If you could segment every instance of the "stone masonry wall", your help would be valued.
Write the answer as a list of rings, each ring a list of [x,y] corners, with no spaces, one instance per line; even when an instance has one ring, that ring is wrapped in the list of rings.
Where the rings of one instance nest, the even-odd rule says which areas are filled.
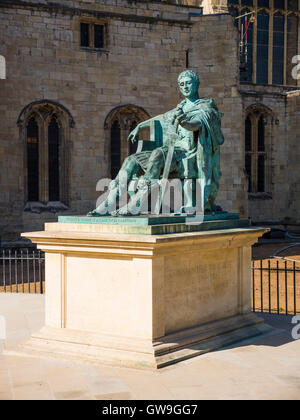
[[[287,217],[290,219],[291,223],[300,223],[300,146],[300,91],[292,92],[287,96],[287,112],[289,124],[288,128],[289,150],[288,160],[287,165],[289,169],[289,196]]]
[[[176,87],[178,74],[185,69],[186,49],[190,50],[189,56],[190,68],[198,72],[201,80],[200,95],[214,97],[224,116],[222,125],[226,140],[221,152],[222,178],[218,202],[227,210],[245,213],[245,190],[243,172],[243,131],[242,102],[238,90],[238,35],[229,14],[189,18],[189,8],[150,2],[139,4],[128,1],[63,1],[59,3],[66,8],[53,7],[45,0],[41,0],[38,7],[9,4],[0,0],[0,53],[6,57],[7,67],[7,79],[1,81],[0,94],[1,127],[0,142],[0,226],[2,238],[12,236],[22,231],[41,230],[45,221],[56,220],[56,215],[45,213],[39,214],[24,212],[25,202],[26,149],[17,124],[18,115],[26,105],[39,100],[52,100],[64,106],[72,115],[76,125],[70,131],[70,167],[68,185],[68,205],[72,214],[84,214],[95,207],[97,179],[109,176],[109,145],[104,134],[104,121],[109,112],[119,105],[132,104],[143,108],[152,116],[174,108],[181,98]],[[81,17],[103,19],[108,24],[106,51],[86,50],[80,47],[80,21]]]
[[[241,87],[243,98],[245,117],[248,109],[252,106],[258,106],[262,105],[268,109],[272,115],[271,123],[269,122],[265,129],[266,133],[265,139],[267,154],[267,163],[266,167],[268,172],[269,180],[267,184],[267,194],[249,194],[248,206],[248,214],[253,221],[260,222],[268,221],[273,222],[281,222],[290,216],[294,221],[300,221],[296,197],[299,197],[299,192],[297,184],[297,179],[299,179],[299,144],[296,139],[299,138],[299,101],[297,94],[288,94],[282,88],[273,86],[243,85]]]

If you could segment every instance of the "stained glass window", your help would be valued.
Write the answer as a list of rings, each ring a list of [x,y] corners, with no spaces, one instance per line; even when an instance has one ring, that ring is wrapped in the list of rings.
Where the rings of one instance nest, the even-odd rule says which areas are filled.
[[[283,84],[284,82],[283,76],[284,70],[284,25],[285,27],[284,20],[284,16],[280,13],[276,13],[273,18],[273,53],[272,72],[273,84]]]
[[[274,0],[274,8],[276,9],[280,9],[284,10],[285,8],[285,0]]]
[[[266,122],[271,116],[266,114],[260,109],[253,109],[247,117],[245,121],[245,169],[248,179],[248,192],[257,193],[266,192],[266,173],[267,169],[266,165],[267,159],[267,155],[266,134],[265,130]]]
[[[258,158],[258,167],[257,186],[257,192],[264,192],[265,190],[265,156],[263,155],[259,155]]]
[[[52,116],[48,129],[48,156],[49,162],[48,166],[49,174],[49,201],[59,201],[60,197],[59,196],[60,189],[59,186],[59,127],[56,118]]]
[[[242,48],[241,61],[245,66],[245,71],[241,71],[240,76],[240,81],[245,81],[252,82],[253,62],[253,25],[250,21],[250,14],[241,18],[241,28],[242,44],[243,42]],[[247,9],[243,9],[243,16],[251,11]]]
[[[241,0],[241,4],[244,6],[253,6],[253,0]]]
[[[299,54],[298,45],[298,37],[299,17],[294,12],[299,10],[298,0],[272,0],[257,0],[257,3],[252,4],[252,0],[228,0],[229,12],[239,19],[235,19],[235,24],[240,28],[240,40],[242,43],[240,50],[241,59],[240,72],[240,80],[246,82],[252,82],[262,84],[287,85],[296,86],[297,82],[292,75],[292,71],[295,65],[293,58]],[[246,22],[246,17],[242,16],[249,11],[254,12],[252,18],[256,19],[256,23]],[[256,49],[256,72],[252,70],[253,63],[252,56]],[[245,37],[245,32],[246,24],[248,28],[246,41]],[[270,29],[273,25],[273,35],[270,34]],[[256,34],[253,30],[254,25],[257,29]],[[250,10],[243,8],[246,4]],[[264,8],[269,10],[262,10]]]
[[[297,11],[298,11],[298,0],[288,0],[288,7],[287,5],[288,10]]]
[[[252,127],[250,118],[248,116],[245,123],[245,151],[247,152],[252,150],[251,139],[251,131]]]
[[[268,62],[269,40],[269,14],[264,11],[258,12],[257,21],[257,67],[256,82],[260,84],[268,84]]]
[[[39,132],[37,123],[34,117],[29,120],[27,127],[27,181],[28,201],[39,201]]]
[[[245,158],[245,168],[248,179],[248,192],[251,192],[251,153],[247,153],[247,152],[251,152],[252,146],[251,142],[252,142],[251,134],[252,128],[251,121],[249,117],[248,116],[245,122],[245,153],[246,151]]]
[[[261,115],[258,121],[258,151],[261,152],[265,151],[265,130],[264,117],[262,116]]]
[[[297,81],[293,79],[292,74],[292,70],[295,65],[292,61],[293,57],[297,55],[298,47],[298,17],[294,14],[292,14],[287,17],[287,59],[286,68],[287,72],[286,75],[287,85],[296,85]]]
[[[269,8],[269,0],[257,0],[258,4],[258,7],[262,7]]]

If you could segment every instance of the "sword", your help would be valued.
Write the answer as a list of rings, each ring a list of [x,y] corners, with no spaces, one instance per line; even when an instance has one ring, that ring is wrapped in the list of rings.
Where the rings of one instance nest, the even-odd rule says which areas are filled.
[[[168,147],[168,151],[166,160],[162,177],[161,182],[161,191],[159,191],[157,203],[156,204],[154,213],[157,215],[160,213],[161,208],[163,199],[165,194],[166,188],[171,166],[173,155],[174,153],[175,143],[178,138],[179,137],[177,132],[179,127],[179,123],[177,120],[175,127],[175,132],[171,134],[170,133],[170,138]],[[178,106],[177,110],[182,110],[182,108]]]

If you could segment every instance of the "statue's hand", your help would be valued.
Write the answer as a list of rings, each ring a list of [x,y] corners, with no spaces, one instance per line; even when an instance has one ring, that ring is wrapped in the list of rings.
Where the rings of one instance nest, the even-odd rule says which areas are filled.
[[[201,129],[201,123],[198,121],[190,121],[186,118],[185,114],[177,119],[178,123],[179,124],[184,128],[190,131],[200,131]]]
[[[184,112],[181,106],[179,105],[176,109],[175,113],[174,114],[173,120],[173,124],[178,124],[178,119],[179,117],[184,115]]]
[[[179,125],[180,125],[185,128],[187,127],[185,126],[187,122],[186,118],[186,114],[183,112],[181,113],[175,117],[175,124],[174,124],[177,132],[177,130]]]
[[[183,113],[179,115],[178,115],[176,119],[176,121],[180,124],[185,121],[186,121],[186,115],[187,114]]]
[[[136,140],[137,142],[137,138],[140,128],[138,124],[137,126],[134,130],[133,129],[130,133],[128,137],[128,141],[131,141],[133,144]]]

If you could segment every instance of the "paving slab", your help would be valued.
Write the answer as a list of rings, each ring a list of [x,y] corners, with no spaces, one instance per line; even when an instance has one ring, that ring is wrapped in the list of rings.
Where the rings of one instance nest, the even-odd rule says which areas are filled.
[[[36,354],[25,353],[20,345],[44,325],[44,295],[11,294],[0,294],[0,317],[4,318],[6,327],[6,337],[2,352],[0,347],[0,400],[130,400],[200,400],[207,399],[211,400],[226,399],[232,400],[245,399],[251,400],[258,399],[288,400],[300,398],[300,340],[293,340],[291,333],[293,327],[292,316],[260,314],[268,324],[275,328],[273,333],[268,335],[238,343],[230,347],[196,357],[156,371],[148,371],[104,366],[100,364],[84,363]]]

